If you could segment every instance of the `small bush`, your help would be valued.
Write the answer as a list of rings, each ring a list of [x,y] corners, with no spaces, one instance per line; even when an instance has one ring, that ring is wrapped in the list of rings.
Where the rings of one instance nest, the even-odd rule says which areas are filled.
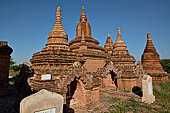
[[[129,101],[129,105],[133,107],[136,107],[140,106],[140,102],[139,102],[132,98],[131,98],[127,101]]]

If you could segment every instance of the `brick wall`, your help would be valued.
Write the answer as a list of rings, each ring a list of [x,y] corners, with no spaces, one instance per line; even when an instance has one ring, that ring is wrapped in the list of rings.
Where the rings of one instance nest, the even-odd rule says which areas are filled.
[[[105,64],[105,61],[104,60],[92,59],[87,59],[87,60],[84,65],[84,66],[87,70],[87,72],[96,72],[98,68],[103,68]]]
[[[168,81],[168,79],[169,81],[168,76],[165,76],[161,77],[163,76],[159,77],[153,77],[152,75],[152,80],[155,81],[163,82],[164,81]]]
[[[118,79],[118,86],[120,90],[125,91],[132,91],[132,88],[135,86],[137,86],[137,79],[135,78],[120,78],[122,79]]]

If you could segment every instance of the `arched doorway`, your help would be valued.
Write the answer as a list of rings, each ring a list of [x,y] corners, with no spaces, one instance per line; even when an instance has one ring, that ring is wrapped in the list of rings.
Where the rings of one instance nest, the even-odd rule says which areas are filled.
[[[103,84],[105,88],[110,88],[116,90],[118,89],[118,87],[117,74],[112,70],[110,71],[109,71],[103,79]]]
[[[72,80],[74,81],[69,82],[71,83],[67,85],[67,90],[68,88],[66,95],[66,103],[65,107],[67,108],[71,108],[75,109],[80,108],[86,105],[87,101],[86,103],[86,91],[83,85],[83,83],[80,79],[80,77],[76,77]]]
[[[66,103],[69,107],[70,106],[70,102],[72,98],[73,100],[73,96],[77,88],[77,84],[78,82],[76,76],[72,82],[71,80],[71,83],[67,85],[68,90],[66,94]]]
[[[112,79],[112,83],[115,87],[117,91],[118,88],[118,85],[117,76],[115,72],[112,71],[114,70],[110,71],[111,79]]]

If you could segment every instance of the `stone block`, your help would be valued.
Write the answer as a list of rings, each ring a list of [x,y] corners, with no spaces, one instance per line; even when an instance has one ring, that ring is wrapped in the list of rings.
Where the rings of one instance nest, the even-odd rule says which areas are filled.
[[[150,104],[154,102],[155,100],[155,96],[153,94],[152,79],[153,78],[148,75],[144,75],[142,81],[142,89],[143,93],[142,102],[144,102]]]
[[[58,94],[53,92],[49,92],[49,91],[43,89],[43,90],[40,91],[34,94],[23,99],[20,104],[20,113],[63,113],[63,103],[64,99],[63,96],[62,96]]]

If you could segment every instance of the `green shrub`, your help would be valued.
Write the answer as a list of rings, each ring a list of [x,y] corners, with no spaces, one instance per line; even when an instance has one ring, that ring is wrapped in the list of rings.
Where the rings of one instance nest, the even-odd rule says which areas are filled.
[[[161,59],[160,62],[163,68],[166,72],[170,74],[170,59]]]

